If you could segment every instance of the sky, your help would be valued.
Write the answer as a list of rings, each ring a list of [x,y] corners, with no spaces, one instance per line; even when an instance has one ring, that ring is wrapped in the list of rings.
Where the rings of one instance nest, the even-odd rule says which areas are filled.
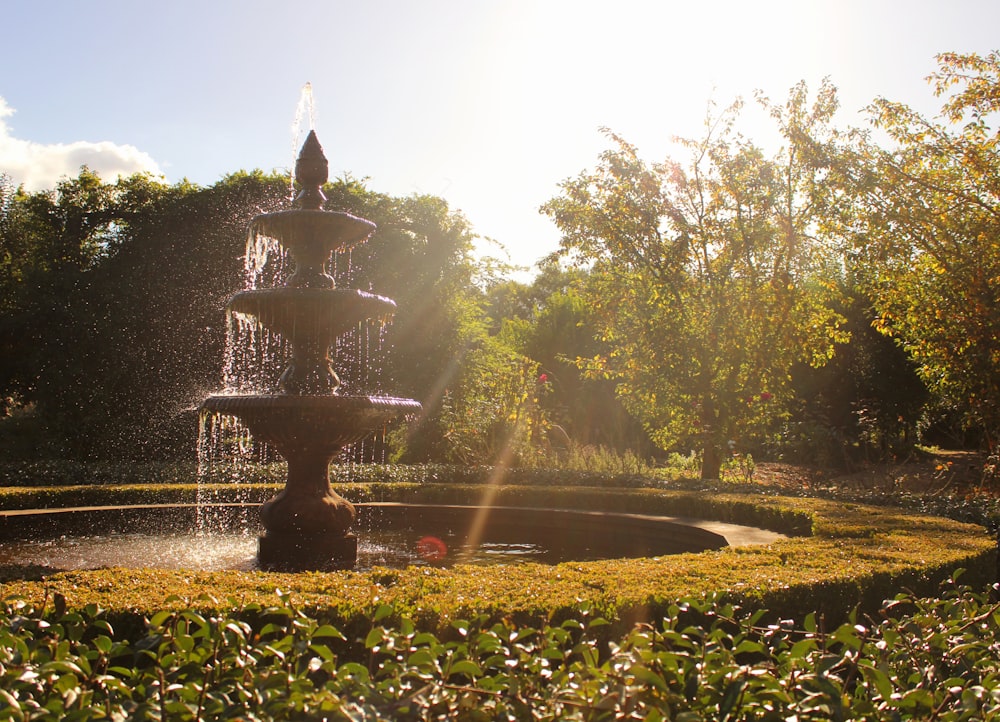
[[[293,127],[306,82],[312,89],[315,129],[329,159],[332,176],[366,177],[369,189],[394,195],[435,194],[464,214],[480,237],[479,251],[503,257],[526,268],[558,247],[559,231],[537,208],[559,192],[559,183],[593,166],[610,143],[600,130],[605,127],[624,137],[652,162],[677,154],[672,137],[700,137],[710,101],[722,108],[739,96],[750,101],[757,90],[778,101],[800,80],[815,89],[826,76],[839,88],[841,127],[866,125],[863,108],[878,95],[906,103],[930,116],[940,108],[924,78],[935,70],[937,52],[987,53],[1000,47],[1000,3],[995,0],[360,0],[170,0],[0,0],[0,170],[30,190],[47,189],[86,164],[111,182],[118,174],[147,170],[171,183],[186,179],[207,186],[240,169],[286,170],[294,164],[294,139],[308,129],[308,119]],[[748,101],[740,127],[748,137],[767,136],[762,115]]]

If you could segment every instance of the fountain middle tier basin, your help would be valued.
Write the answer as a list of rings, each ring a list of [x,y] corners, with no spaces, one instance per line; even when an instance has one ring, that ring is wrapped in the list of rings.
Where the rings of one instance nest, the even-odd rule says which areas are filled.
[[[263,327],[280,335],[293,342],[315,340],[327,346],[336,338],[369,319],[384,320],[396,310],[396,304],[393,300],[374,294],[354,289],[280,287],[242,291],[234,295],[228,305],[230,311],[255,318]]]
[[[235,416],[241,420],[256,438],[275,444],[282,453],[289,448],[329,449],[331,454],[346,446],[359,440],[398,417],[420,413],[421,404],[413,399],[370,396],[302,395],[275,394],[271,395],[214,395],[207,398],[200,407],[205,411]]]

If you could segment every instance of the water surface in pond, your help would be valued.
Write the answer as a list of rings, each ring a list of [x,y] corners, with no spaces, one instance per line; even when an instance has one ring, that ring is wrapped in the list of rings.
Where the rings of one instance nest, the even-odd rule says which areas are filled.
[[[634,514],[558,509],[432,505],[379,502],[358,504],[355,528],[359,543],[359,569],[428,565],[446,567],[459,563],[508,564],[527,561],[551,564],[568,561],[666,555],[722,548],[732,543],[770,543],[781,536],[768,531],[713,522]],[[257,505],[221,504],[213,505],[146,505],[0,512],[0,564],[42,565],[59,569],[81,569],[113,566],[213,570],[248,570],[256,568],[257,541],[260,530]]]
[[[181,533],[128,533],[86,536],[71,536],[35,541],[10,541],[0,544],[0,564],[40,565],[60,569],[88,569],[123,566],[166,569],[231,570],[252,570],[257,568],[257,536],[254,532],[229,532]],[[459,535],[449,533],[433,536],[410,530],[367,531],[360,539],[357,570],[367,570],[377,566],[399,568],[412,565],[449,566],[456,563],[501,564],[529,561],[547,562],[552,560],[551,551],[535,543],[482,542],[474,548],[465,547]]]

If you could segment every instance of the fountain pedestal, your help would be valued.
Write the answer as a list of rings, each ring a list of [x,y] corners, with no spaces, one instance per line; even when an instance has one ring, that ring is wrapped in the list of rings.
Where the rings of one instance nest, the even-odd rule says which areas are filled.
[[[356,516],[353,505],[330,488],[329,463],[346,445],[358,441],[398,416],[419,413],[420,404],[410,399],[369,396],[340,396],[329,350],[335,339],[366,319],[387,317],[396,306],[390,299],[357,290],[336,288],[325,267],[332,253],[365,240],[375,229],[371,222],[343,213],[321,211],[324,197],[320,188],[327,178],[327,163],[314,132],[310,132],[296,165],[296,179],[302,188],[297,200],[299,209],[259,215],[252,224],[288,249],[297,267],[282,288],[248,290],[235,295],[228,304],[231,311],[255,318],[260,326],[289,340],[292,357],[274,393],[210,396],[202,405],[202,411],[237,416],[256,439],[269,443],[287,460],[288,472],[285,488],[261,507],[261,519],[266,532],[259,538],[258,563],[265,569],[302,570],[354,567],[357,556],[357,539],[349,530]]]
[[[353,568],[357,560],[357,537],[349,531],[356,515],[354,506],[334,491],[329,482],[329,465],[333,457],[327,453],[293,453],[281,452],[288,461],[288,476],[285,489],[262,505],[260,518],[267,532],[258,538],[258,562],[263,568],[296,570],[304,567],[316,569],[337,568]]]

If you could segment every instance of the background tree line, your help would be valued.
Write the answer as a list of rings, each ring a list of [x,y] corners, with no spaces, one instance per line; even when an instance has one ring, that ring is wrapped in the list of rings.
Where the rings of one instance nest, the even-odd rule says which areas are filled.
[[[675,452],[697,454],[705,477],[715,477],[734,451],[833,465],[903,452],[920,439],[993,445],[1000,425],[998,285],[1000,281],[1000,162],[995,117],[1000,101],[1000,57],[945,54],[931,83],[944,102],[942,117],[928,120],[906,107],[880,98],[871,105],[872,130],[835,128],[836,90],[826,82],[813,95],[800,83],[782,103],[758,96],[783,140],[773,153],[738,133],[741,104],[708,115],[704,137],[680,141],[680,158],[649,164],[628,141],[608,131],[609,146],[594,168],[566,181],[544,209],[562,231],[561,247],[528,284],[503,279],[502,270],[473,256],[473,227],[438,197],[387,197],[348,177],[327,186],[328,207],[372,219],[379,230],[352,254],[352,284],[392,297],[399,303],[384,359],[391,392],[422,400],[426,414],[389,435],[390,455],[396,460],[539,465],[578,463],[590,452],[643,458]],[[218,388],[225,337],[224,301],[242,285],[245,228],[255,214],[288,206],[287,177],[238,172],[207,188],[134,176],[109,185],[85,169],[50,192],[30,193],[0,182],[0,379],[6,453],[102,458],[191,456],[199,400]]]

